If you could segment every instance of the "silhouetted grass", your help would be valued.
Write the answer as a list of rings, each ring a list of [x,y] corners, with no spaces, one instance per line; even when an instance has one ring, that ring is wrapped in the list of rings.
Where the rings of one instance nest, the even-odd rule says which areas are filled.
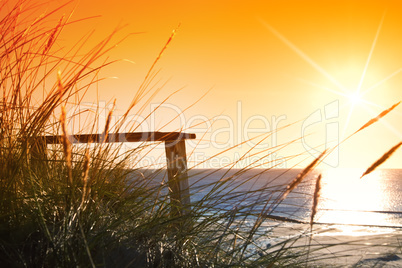
[[[303,180],[325,156],[325,152],[304,169],[293,181],[281,188],[266,185],[260,189],[245,191],[239,189],[255,177],[239,180],[249,169],[233,170],[234,162],[227,166],[229,170],[217,176],[215,170],[201,177],[199,181],[212,176],[218,178],[213,182],[192,186],[193,192],[204,191],[203,198],[192,202],[189,213],[182,215],[172,215],[164,169],[152,173],[132,167],[131,158],[149,145],[143,144],[123,155],[120,149],[122,145],[112,145],[104,142],[76,147],[70,143],[67,122],[82,115],[73,114],[71,119],[66,117],[66,106],[72,103],[78,105],[82,96],[96,84],[99,71],[112,62],[96,65],[113,46],[114,32],[84,54],[80,41],[66,55],[53,46],[62,29],[68,25],[68,16],[62,17],[54,27],[47,28],[47,19],[61,10],[63,6],[26,23],[27,15],[36,7],[28,1],[20,1],[11,11],[0,18],[0,86],[2,94],[0,108],[0,264],[5,267],[70,267],[74,266],[139,267],[185,267],[262,266],[266,267],[303,266],[308,253],[317,250],[296,243],[310,231],[280,241],[268,247],[262,246],[261,241],[269,239],[270,234],[261,226],[275,209]],[[130,113],[141,101],[149,102],[146,96],[152,96],[158,91],[148,87],[153,79],[153,69],[172,38],[173,34],[155,61],[122,119],[112,126],[110,119],[112,111],[108,114],[104,135],[105,140],[110,130],[119,131]],[[45,151],[43,141],[38,137],[50,134],[62,134],[62,145],[54,145]],[[100,119],[96,117],[88,128],[94,130]],[[313,210],[317,209],[318,194],[314,200]],[[276,151],[289,144],[270,149]],[[1,8],[11,3],[4,1]],[[262,159],[272,152],[262,154]],[[219,206],[228,203],[233,206]],[[321,245],[321,249],[330,245]]]

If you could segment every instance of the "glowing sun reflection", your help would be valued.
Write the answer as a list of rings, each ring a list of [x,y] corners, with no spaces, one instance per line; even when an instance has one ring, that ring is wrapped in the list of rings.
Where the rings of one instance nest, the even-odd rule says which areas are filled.
[[[389,214],[380,212],[388,209],[389,199],[382,170],[375,171],[365,178],[359,179],[363,170],[357,169],[337,169],[324,172],[323,177],[318,221],[324,223],[347,224],[376,225],[389,225]]]

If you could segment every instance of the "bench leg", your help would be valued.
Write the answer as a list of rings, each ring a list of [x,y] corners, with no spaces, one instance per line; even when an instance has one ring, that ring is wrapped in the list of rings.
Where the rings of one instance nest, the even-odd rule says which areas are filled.
[[[185,140],[181,140],[177,141],[165,141],[165,150],[167,161],[168,181],[170,198],[172,207],[172,216],[181,215],[185,215],[190,208],[190,198],[188,178],[187,169],[187,163],[185,145]]]

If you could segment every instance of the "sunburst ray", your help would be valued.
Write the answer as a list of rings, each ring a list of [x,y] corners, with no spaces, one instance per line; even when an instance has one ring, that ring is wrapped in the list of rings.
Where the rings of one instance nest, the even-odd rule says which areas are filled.
[[[360,81],[357,88],[357,93],[359,93],[361,89],[362,84],[363,84],[366,73],[374,50],[382,27],[383,22],[385,17],[386,11],[384,11],[383,15],[380,21],[380,23],[377,29],[376,34],[371,47],[368,57],[366,61]]]
[[[367,89],[362,92],[362,95],[364,95],[388,81],[392,78],[398,74],[402,71],[402,68],[399,68],[399,69],[389,75],[383,79],[371,86]]]
[[[311,66],[315,69],[335,85],[337,86],[337,88],[344,92],[347,92],[346,88],[338,81],[323,68],[299,48],[280,33],[273,27],[266,22],[260,18],[260,22],[272,33],[286,45],[302,58]]]

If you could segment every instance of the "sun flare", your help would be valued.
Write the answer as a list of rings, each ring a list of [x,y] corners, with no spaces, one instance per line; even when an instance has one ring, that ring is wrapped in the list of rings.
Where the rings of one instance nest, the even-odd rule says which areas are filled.
[[[362,95],[357,92],[354,92],[348,95],[349,102],[353,105],[357,105],[362,103],[363,102]]]

